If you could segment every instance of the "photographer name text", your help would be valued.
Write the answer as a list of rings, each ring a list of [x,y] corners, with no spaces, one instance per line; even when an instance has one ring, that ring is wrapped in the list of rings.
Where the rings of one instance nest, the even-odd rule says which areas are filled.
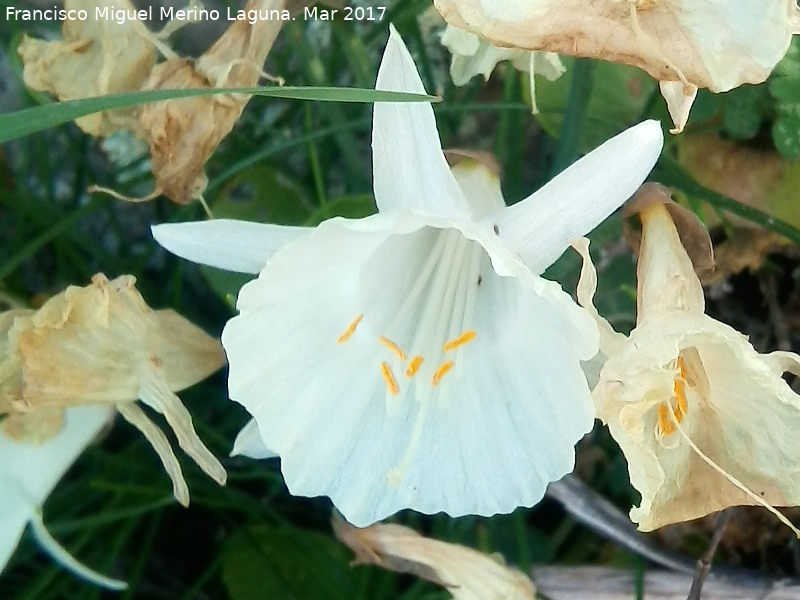
[[[348,21],[382,21],[386,7],[353,7],[347,6],[340,9],[323,9],[316,7],[305,7],[302,13],[292,14],[287,9],[255,10],[235,10],[228,7],[225,11],[201,8],[175,9],[171,7],[162,7],[156,11],[152,6],[138,10],[116,9],[108,7],[95,7],[94,11],[57,8],[45,9],[20,9],[9,5],[5,12],[6,20],[23,21],[86,21],[92,18],[97,21],[114,22],[121,25],[134,21],[153,21],[157,15],[161,20],[170,20],[191,22],[227,20],[232,21],[246,21],[252,24],[262,21],[291,21],[296,19],[329,21],[337,19]]]

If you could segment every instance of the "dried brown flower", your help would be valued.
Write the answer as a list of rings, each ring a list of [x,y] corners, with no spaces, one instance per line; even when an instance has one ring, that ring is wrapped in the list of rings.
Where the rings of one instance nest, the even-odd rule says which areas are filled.
[[[49,300],[37,311],[15,310],[0,314],[0,413],[7,415],[1,424],[6,434],[29,441],[43,441],[60,430],[60,414],[64,409],[81,405],[113,405],[122,416],[140,430],[154,447],[172,481],[175,497],[184,505],[188,504],[189,494],[178,462],[166,437],[136,402],[137,398],[163,416],[177,436],[179,444],[204,471],[221,485],[226,481],[226,471],[197,436],[189,413],[174,393],[205,378],[224,364],[224,356],[219,342],[173,311],[150,309],[134,286],[135,278],[127,274],[111,281],[97,273],[87,287],[71,286]],[[34,414],[36,423],[28,420]]]

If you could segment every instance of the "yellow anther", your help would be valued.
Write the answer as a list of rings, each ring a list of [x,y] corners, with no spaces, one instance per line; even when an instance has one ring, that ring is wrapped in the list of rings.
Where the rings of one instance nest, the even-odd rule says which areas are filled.
[[[418,371],[424,361],[423,357],[418,355],[413,358],[410,362],[406,370],[406,376],[410,378],[414,376]]]
[[[675,431],[675,427],[669,416],[669,407],[664,403],[660,403],[658,411],[658,430],[663,435],[670,435]]]
[[[683,358],[679,356],[676,360],[680,375],[679,376],[681,380],[686,381],[687,375],[686,366]]]
[[[676,419],[680,423],[683,417],[688,411],[688,404],[685,392],[685,384],[683,380],[678,379],[674,381],[673,387],[678,406],[675,412]]]
[[[444,363],[439,366],[437,370],[432,377],[431,383],[432,387],[438,385],[442,378],[452,369],[454,365],[454,361],[451,360]]]
[[[349,340],[356,330],[356,329],[363,318],[363,314],[359,314],[350,324],[344,332],[338,339],[338,344],[341,344]]]
[[[385,337],[379,337],[379,341],[393,352],[399,357],[401,361],[406,361],[406,354],[397,344]]]
[[[382,375],[385,382],[389,391],[393,395],[397,395],[399,392],[399,386],[389,366],[386,362],[381,362],[380,366]]]
[[[453,350],[472,341],[477,336],[477,332],[474,330],[468,330],[460,335],[459,337],[454,339],[447,342],[443,345],[443,351]]]

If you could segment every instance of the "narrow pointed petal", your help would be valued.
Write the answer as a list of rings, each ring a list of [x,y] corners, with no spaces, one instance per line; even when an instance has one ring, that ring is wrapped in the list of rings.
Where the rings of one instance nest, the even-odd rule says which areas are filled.
[[[47,529],[42,519],[41,514],[38,510],[31,522],[31,529],[38,543],[58,565],[91,584],[113,591],[122,591],[128,589],[128,584],[123,581],[105,576],[97,572],[80,562],[65,548],[57,541]]]
[[[593,303],[593,299],[597,288],[597,273],[589,252],[589,240],[585,238],[579,238],[572,241],[572,246],[582,257],[582,266],[579,281],[577,287],[577,296],[579,304],[594,318],[600,333],[600,351],[599,356],[592,359],[593,367],[603,364],[604,360],[603,356],[611,356],[620,352],[627,342],[627,337],[621,333],[615,331],[608,321],[599,314]],[[584,371],[587,372],[587,366],[584,364]]]
[[[677,310],[703,314],[705,306],[703,290],[692,263],[681,241],[674,223],[664,204],[656,204],[641,212],[643,227],[642,238],[637,266],[637,325],[655,316]]]
[[[673,134],[679,134],[683,131],[688,120],[690,111],[698,92],[697,86],[691,85],[687,85],[679,81],[661,81],[659,84],[661,93],[667,103],[667,107],[674,124],[674,128],[669,131]]]
[[[256,459],[265,459],[277,457],[277,455],[266,447],[260,435],[255,419],[251,419],[242,429],[236,437],[230,456],[244,456]]]
[[[155,240],[168,251],[190,261],[230,271],[257,274],[272,254],[286,244],[308,233],[309,229],[301,227],[282,226],[226,219],[156,225],[151,228]]]
[[[222,465],[200,439],[194,428],[191,416],[179,398],[169,389],[163,376],[158,370],[152,369],[143,379],[139,394],[141,399],[144,403],[163,415],[177,437],[179,445],[195,462],[204,472],[221,485],[225,484],[227,477],[227,473]]]
[[[163,466],[173,485],[173,495],[181,505],[188,506],[190,498],[188,488],[179,463],[164,433],[153,423],[136,403],[120,403],[117,407],[120,414],[125,420],[139,430],[155,451],[161,461]]]
[[[375,200],[380,211],[395,210],[411,210],[449,218],[466,217],[469,213],[469,207],[456,182],[444,157],[432,108],[429,103],[382,103],[375,103],[372,146]],[[396,30],[390,26],[390,35],[377,78],[376,89],[417,93],[426,93],[412,59]]]
[[[39,445],[17,442],[0,433],[0,571],[4,567],[14,550],[26,525],[33,517],[62,476],[113,415],[113,411],[107,408],[92,406],[69,409],[65,413],[65,426],[59,434]]]
[[[535,273],[541,273],[561,255],[572,240],[588,233],[628,199],[645,179],[655,164],[663,146],[663,135],[658,122],[650,119],[614,137],[572,165],[528,198],[491,216],[491,223],[499,233],[522,257]]]

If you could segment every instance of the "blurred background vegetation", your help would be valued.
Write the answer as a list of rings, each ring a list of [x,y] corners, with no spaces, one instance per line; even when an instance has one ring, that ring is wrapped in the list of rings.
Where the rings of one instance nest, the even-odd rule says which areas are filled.
[[[11,600],[127,598],[178,599],[444,599],[450,595],[429,583],[367,567],[349,568],[350,553],[331,536],[329,500],[289,497],[276,461],[224,459],[230,482],[221,489],[182,459],[192,495],[192,507],[182,510],[171,497],[170,485],[148,443],[130,426],[119,421],[102,442],[86,452],[45,504],[45,519],[55,536],[85,564],[130,582],[130,590],[116,595],[91,588],[55,566],[26,535],[0,580],[0,598]],[[37,306],[69,284],[86,285],[93,273],[136,275],[141,293],[153,308],[172,307],[217,336],[234,311],[231,303],[244,278],[177,260],[152,242],[149,224],[205,218],[199,203],[179,207],[163,199],[136,205],[85,192],[90,183],[110,187],[130,196],[143,196],[153,188],[146,148],[121,134],[104,141],[90,138],[71,123],[0,146],[0,299],[5,305]],[[428,91],[444,98],[434,107],[444,146],[492,151],[502,168],[506,201],[518,202],[599,142],[648,117],[670,122],[655,82],[637,68],[566,58],[567,74],[556,82],[536,81],[541,114],[532,118],[526,76],[502,64],[487,84],[477,77],[466,88],[453,88],[448,75],[449,54],[438,42],[443,26],[426,0],[389,0],[383,22],[297,21],[286,24],[264,67],[291,85],[372,87],[390,22],[397,27],[414,56]],[[669,138],[653,179],[666,184],[708,224],[717,247],[718,270],[706,280],[710,313],[747,333],[759,351],[797,348],[800,325],[797,245],[800,235],[800,47],[798,40],[768,82],[717,95],[701,91],[684,135]],[[369,162],[371,106],[253,98],[236,127],[206,164],[210,182],[205,197],[215,215],[286,224],[315,224],[333,215],[356,217],[374,213]],[[492,518],[398,515],[395,519],[434,536],[502,554],[523,569],[535,564],[623,566],[641,572],[645,563],[572,519],[556,501],[544,500],[539,506]],[[800,547],[765,510],[737,509],[717,559],[773,575],[798,575]],[[635,258],[626,243],[621,218],[611,218],[593,233],[593,253],[600,270],[599,310],[620,330],[634,325]],[[224,371],[181,394],[202,437],[218,457],[226,457],[236,433],[248,418],[244,410],[227,399]],[[627,481],[626,461],[600,425],[579,445],[578,476],[625,512],[639,500]],[[24,32],[45,38],[59,35],[58,24],[0,22],[0,113],[53,101],[23,88],[16,48]],[[706,547],[714,518],[668,528],[653,535],[658,543],[696,559]],[[201,53],[221,31],[208,25],[188,25],[173,41],[181,53]],[[547,274],[574,292],[578,259],[567,253]]]

